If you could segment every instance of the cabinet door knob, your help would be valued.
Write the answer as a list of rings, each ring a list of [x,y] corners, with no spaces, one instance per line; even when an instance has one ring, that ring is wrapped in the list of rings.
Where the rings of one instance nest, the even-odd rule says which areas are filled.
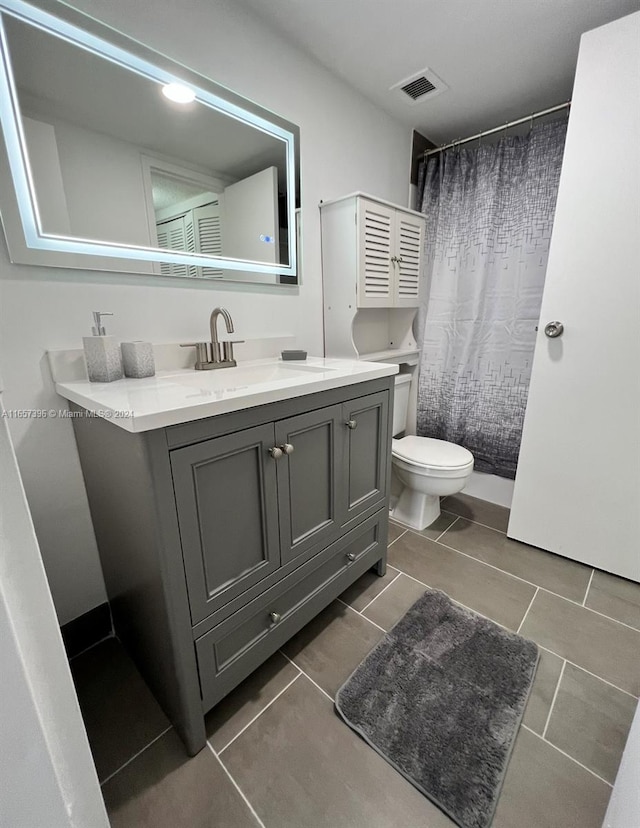
[[[357,421],[353,419],[351,419],[346,422],[346,426],[351,430],[355,430],[357,427]]]
[[[281,619],[281,614],[277,612],[273,611],[269,613],[269,617],[272,624],[274,624],[278,623]]]
[[[352,562],[356,560],[356,556],[353,552],[349,552],[346,556],[348,561]]]
[[[283,450],[279,447],[276,446],[271,448],[268,451],[272,458],[276,460],[280,459],[283,455]]]
[[[293,445],[289,443],[285,443],[279,447],[284,454],[287,455],[291,455],[294,451],[294,447]]]

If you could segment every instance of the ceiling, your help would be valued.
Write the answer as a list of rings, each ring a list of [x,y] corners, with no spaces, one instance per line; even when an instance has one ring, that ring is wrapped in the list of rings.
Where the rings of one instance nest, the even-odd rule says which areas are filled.
[[[242,0],[248,7],[325,66],[395,118],[418,130],[437,144],[465,137],[570,99],[581,33],[640,9],[640,0],[320,0]],[[450,87],[441,94],[411,106],[389,88],[428,67]]]

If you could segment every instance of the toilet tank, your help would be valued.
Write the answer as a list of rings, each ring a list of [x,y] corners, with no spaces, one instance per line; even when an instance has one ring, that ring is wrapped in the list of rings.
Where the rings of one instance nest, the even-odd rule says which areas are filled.
[[[405,430],[406,426],[412,375],[408,373],[400,373],[395,375],[394,405],[393,416],[393,435],[395,436]]]

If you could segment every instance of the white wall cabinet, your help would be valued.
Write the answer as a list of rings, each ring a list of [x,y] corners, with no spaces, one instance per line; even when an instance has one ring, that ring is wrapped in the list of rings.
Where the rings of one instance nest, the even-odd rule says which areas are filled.
[[[420,300],[420,285],[423,261],[424,229],[425,220],[422,214],[361,193],[320,204],[321,216],[324,304],[325,353],[329,356],[384,360],[405,361],[404,357],[417,357],[416,343],[413,337],[412,325]]]
[[[414,307],[418,306],[421,256],[424,233],[424,220],[421,215],[366,198],[355,197],[356,227],[358,250],[357,275],[357,304],[359,308],[374,307]]]

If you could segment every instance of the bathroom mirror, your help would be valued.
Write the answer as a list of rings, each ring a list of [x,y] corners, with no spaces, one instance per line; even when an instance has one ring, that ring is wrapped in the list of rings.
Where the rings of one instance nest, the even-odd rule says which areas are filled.
[[[296,126],[85,16],[51,1],[30,5],[17,0],[0,0],[0,118],[4,143],[0,166],[0,208],[12,262],[197,278],[287,284],[296,283],[296,229],[299,198],[297,167],[299,132]]]

